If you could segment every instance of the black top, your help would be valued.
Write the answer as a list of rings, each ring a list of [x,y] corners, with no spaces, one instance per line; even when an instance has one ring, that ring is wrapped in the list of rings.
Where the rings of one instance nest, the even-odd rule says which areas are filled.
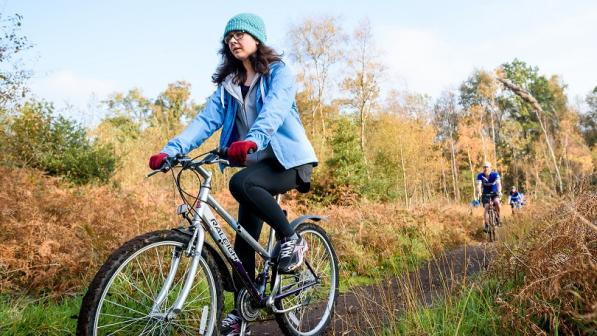
[[[243,99],[244,100],[249,90],[250,86],[242,85],[240,85],[242,95]]]

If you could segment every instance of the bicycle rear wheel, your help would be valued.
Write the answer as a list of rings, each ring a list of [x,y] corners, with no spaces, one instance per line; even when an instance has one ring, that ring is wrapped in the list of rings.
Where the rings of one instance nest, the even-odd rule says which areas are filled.
[[[173,317],[167,317],[181,290],[192,260],[184,252],[190,237],[174,230],[150,232],[133,239],[115,251],[97,273],[83,300],[77,326],[77,334],[82,335],[212,335],[216,334],[222,306],[222,286],[219,274],[210,257],[203,253],[199,263],[193,285],[181,311]],[[174,277],[170,289],[161,304],[151,311],[157,297],[171,271]],[[170,267],[174,264],[178,264],[177,268]]]
[[[295,274],[281,275],[281,292],[292,290],[319,278],[319,283],[300,292],[276,302],[277,309],[288,309],[300,305],[300,307],[281,314],[276,314],[276,320],[285,335],[324,335],[333,319],[335,306],[338,294],[339,280],[338,260],[332,244],[325,231],[317,225],[312,223],[305,223],[298,226],[296,232],[306,240],[308,247],[304,263]]]

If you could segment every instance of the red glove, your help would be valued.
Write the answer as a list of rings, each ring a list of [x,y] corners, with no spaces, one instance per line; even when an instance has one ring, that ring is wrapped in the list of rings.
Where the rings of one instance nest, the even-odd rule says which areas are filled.
[[[157,170],[161,168],[165,160],[168,156],[166,153],[159,153],[151,156],[149,160],[149,167],[153,170]]]
[[[234,165],[244,165],[246,161],[247,155],[249,152],[249,150],[256,151],[258,146],[252,141],[237,141],[232,143],[227,152],[229,162]]]

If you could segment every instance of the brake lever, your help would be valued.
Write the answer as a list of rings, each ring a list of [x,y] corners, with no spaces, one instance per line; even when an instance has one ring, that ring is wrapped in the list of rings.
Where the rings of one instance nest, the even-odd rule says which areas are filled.
[[[164,173],[168,171],[173,167],[175,166],[179,159],[175,158],[169,158],[168,156],[164,162],[161,168],[153,171],[147,174],[146,173],[146,178],[148,178],[158,173],[162,172]]]
[[[153,170],[153,171],[145,175],[146,178],[148,178],[158,173],[163,172],[160,170]]]

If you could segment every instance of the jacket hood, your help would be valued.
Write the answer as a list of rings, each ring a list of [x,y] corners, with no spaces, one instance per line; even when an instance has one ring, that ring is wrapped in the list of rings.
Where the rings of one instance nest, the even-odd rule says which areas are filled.
[[[243,101],[242,94],[240,86],[234,83],[234,74],[229,74],[222,83],[221,86],[222,90],[221,94],[222,104],[224,104],[224,94],[223,90],[227,91],[228,93],[238,101],[241,102]],[[259,81],[260,90],[263,100],[263,84],[261,78],[261,74],[256,73],[255,77],[252,82],[251,86],[256,85],[256,82]]]

